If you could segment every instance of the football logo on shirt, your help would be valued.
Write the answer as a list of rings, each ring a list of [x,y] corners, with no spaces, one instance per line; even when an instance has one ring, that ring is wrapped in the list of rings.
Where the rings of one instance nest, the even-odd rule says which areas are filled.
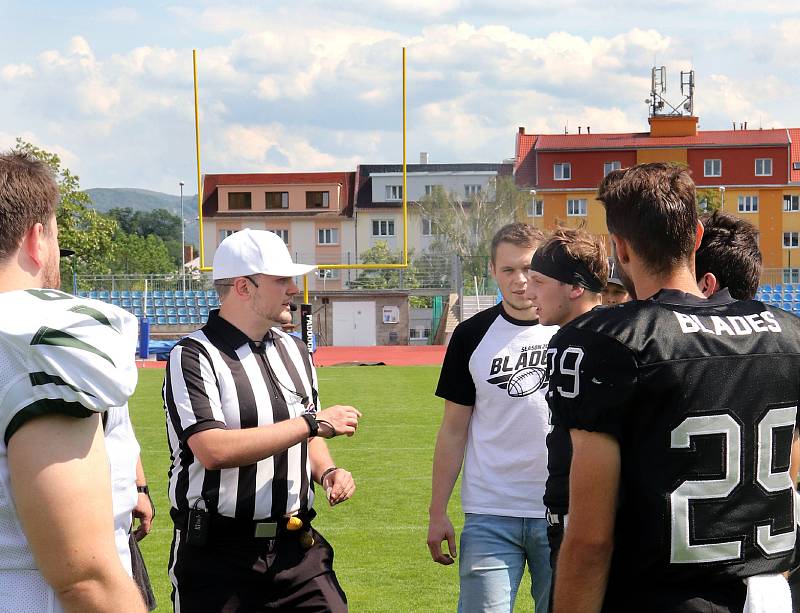
[[[494,385],[501,389],[505,389],[510,397],[517,398],[527,396],[546,386],[548,380],[546,368],[546,346],[540,347],[523,347],[515,363],[510,356],[497,357],[492,360],[490,375],[498,375],[487,379],[487,383]]]

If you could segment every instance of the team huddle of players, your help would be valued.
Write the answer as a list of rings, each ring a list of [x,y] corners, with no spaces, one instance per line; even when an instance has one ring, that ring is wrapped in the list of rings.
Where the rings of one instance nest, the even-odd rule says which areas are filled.
[[[547,347],[547,382],[529,387],[529,395],[545,394],[549,416],[546,481],[544,495],[553,589],[544,597],[534,555],[520,543],[520,556],[528,559],[537,607],[562,612],[792,611],[791,594],[784,574],[792,568],[796,542],[795,487],[799,462],[797,436],[800,387],[800,327],[796,316],[753,300],[762,263],[755,228],[735,217],[718,213],[698,218],[695,187],[686,169],[672,164],[648,164],[609,173],[598,188],[613,248],[611,271],[603,241],[582,230],[558,229],[534,248],[526,278],[506,287],[509,294],[521,289],[542,326],[558,326]],[[462,544],[460,610],[510,610],[519,584],[504,585],[505,595],[487,578],[510,561],[489,547],[476,556],[475,522],[483,521],[485,542],[496,536],[496,527],[467,508]],[[443,458],[455,399],[441,383],[438,392],[448,403],[434,461],[434,482],[428,543],[435,561],[449,563],[439,550],[445,538],[454,554],[453,532],[437,511],[443,489]],[[471,484],[483,466],[469,457],[475,437],[470,431],[463,480]],[[478,395],[465,408],[477,414],[493,411]],[[504,292],[500,309],[509,312],[524,305]],[[468,357],[473,382],[481,377],[476,361]]]

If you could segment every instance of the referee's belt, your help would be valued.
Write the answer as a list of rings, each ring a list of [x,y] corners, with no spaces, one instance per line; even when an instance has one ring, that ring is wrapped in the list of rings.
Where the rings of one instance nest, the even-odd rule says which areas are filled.
[[[306,531],[311,526],[311,522],[316,516],[316,512],[313,508],[287,517],[271,518],[259,520],[248,520],[229,517],[213,512],[209,512],[209,538],[240,538],[244,539],[257,538],[278,538],[282,536],[298,535]],[[188,513],[172,508],[170,514],[176,527],[182,530],[186,529],[188,521]]]

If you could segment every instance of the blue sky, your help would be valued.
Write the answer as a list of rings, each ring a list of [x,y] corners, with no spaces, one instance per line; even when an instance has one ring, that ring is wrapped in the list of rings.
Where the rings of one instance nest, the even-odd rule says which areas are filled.
[[[198,48],[203,172],[350,170],[357,164],[401,161],[400,69],[401,47],[408,46],[409,162],[426,150],[434,162],[496,162],[513,155],[516,127],[525,125],[529,132],[557,132],[590,124],[593,133],[646,130],[650,69],[654,64],[668,66],[668,98],[678,98],[678,71],[694,68],[697,82],[695,109],[703,129],[727,129],[733,121],[766,127],[800,127],[800,83],[795,65],[800,54],[800,4],[794,0],[679,0],[665,1],[509,0],[370,0],[222,3],[9,2],[0,2],[0,149],[10,146],[18,135],[59,154],[86,187],[138,187],[175,193],[180,179],[194,187],[195,167],[191,49]]]

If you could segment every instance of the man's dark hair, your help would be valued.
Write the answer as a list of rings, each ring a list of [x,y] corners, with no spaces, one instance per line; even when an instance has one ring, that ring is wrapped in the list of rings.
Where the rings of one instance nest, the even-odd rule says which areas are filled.
[[[715,276],[721,288],[727,288],[732,296],[737,299],[751,299],[755,296],[761,276],[762,258],[758,243],[758,230],[750,223],[733,215],[719,211],[703,214],[700,219],[704,227],[704,233],[701,244],[695,255],[696,278],[699,281],[705,273],[710,272]]]
[[[608,230],[629,242],[637,255],[641,257],[651,274],[664,274],[689,261],[695,246],[697,220],[695,185],[687,169],[683,166],[671,163],[650,163],[610,172],[602,181],[598,190],[598,198],[605,205]]]
[[[37,223],[43,224],[45,231],[49,231],[49,222],[55,211],[59,197],[59,190],[51,170],[46,164],[25,153],[8,152],[0,155],[0,261],[5,261],[18,249],[26,232]]]
[[[536,252],[551,258],[554,251],[561,251],[567,254],[572,258],[579,261],[605,286],[608,280],[609,268],[608,258],[605,246],[601,238],[581,228],[574,228],[558,227],[552,233]]]
[[[491,262],[495,263],[497,247],[500,243],[505,242],[521,247],[531,248],[535,247],[545,239],[545,233],[529,224],[517,222],[505,225],[497,231],[494,236],[491,243]]]

